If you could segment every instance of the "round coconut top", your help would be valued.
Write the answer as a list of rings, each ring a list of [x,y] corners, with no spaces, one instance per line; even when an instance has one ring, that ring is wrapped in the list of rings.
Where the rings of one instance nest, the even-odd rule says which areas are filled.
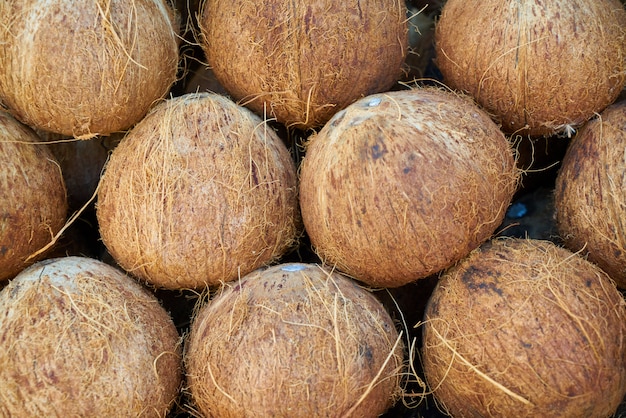
[[[361,99],[335,115],[320,132],[309,141],[301,168],[300,201],[304,225],[321,260],[372,286],[396,287],[437,272],[453,264],[491,236],[501,221],[517,187],[518,172],[509,142],[488,115],[469,99],[447,91],[431,88],[421,88],[373,95]]]
[[[556,182],[555,197],[557,228],[567,247],[574,251],[583,250],[590,260],[596,263],[608,273],[621,288],[626,288],[626,210],[626,161],[624,157],[626,152],[626,99],[609,107],[582,127],[567,149]]]
[[[16,118],[29,125],[40,129],[77,137],[85,137],[125,130],[140,120],[154,102],[164,96],[176,79],[178,67],[178,23],[170,6],[165,0],[47,0],[0,1],[0,100]]]
[[[448,86],[468,92],[500,122],[504,131],[537,136],[563,132],[570,135],[575,127],[583,123],[615,100],[626,83],[626,12],[619,0],[562,0],[554,1],[448,0],[435,27],[436,63]]]
[[[235,279],[279,257],[294,244],[300,229],[295,164],[286,146],[274,131],[256,115],[223,96],[206,92],[175,97],[157,106],[123,138],[113,152],[99,185],[97,215],[102,240],[113,257],[124,269],[156,286],[174,289],[204,287]]]
[[[583,258],[548,241],[506,238],[486,243],[440,277],[427,306],[423,328],[422,359],[427,380],[438,401],[453,417],[493,416],[518,417],[611,416],[626,393],[626,307],[624,299],[606,273]]]
[[[203,3],[199,21],[201,45],[217,79],[232,96],[259,114],[274,117],[283,124],[302,129],[320,127],[336,112],[362,96],[388,90],[400,77],[408,46],[408,28],[405,2],[401,0],[382,0],[363,2],[348,2],[329,0],[310,1],[306,0],[290,1],[265,0],[253,2],[241,0],[208,0]]]
[[[68,207],[66,190],[60,167],[50,150],[42,143],[36,133],[5,112],[0,110],[0,192],[0,212],[2,216],[0,220],[0,281],[11,278],[29,265],[44,256],[45,252],[38,252],[51,242],[54,236],[65,224]]]
[[[229,283],[207,303],[199,307],[186,343],[185,360],[189,388],[194,406],[204,416],[235,417],[239,416],[340,417],[377,417],[390,407],[401,393],[400,380],[404,362],[403,343],[382,303],[354,281],[338,273],[313,264],[286,263],[252,272],[238,281]]]
[[[140,286],[136,281],[115,268],[97,260],[81,257],[65,257],[42,261],[25,270],[13,279],[0,293],[0,415],[15,417],[54,416],[119,416],[121,411],[128,416],[166,416],[178,392],[182,376],[180,339],[172,321],[155,296]]]

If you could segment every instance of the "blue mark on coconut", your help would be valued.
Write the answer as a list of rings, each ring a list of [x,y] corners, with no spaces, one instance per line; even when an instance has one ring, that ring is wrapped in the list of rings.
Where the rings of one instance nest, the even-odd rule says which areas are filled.
[[[368,107],[375,107],[379,105],[382,101],[382,99],[378,97],[376,97],[370,99],[367,104]]]
[[[302,264],[287,264],[282,267],[281,268],[282,271],[292,272],[301,271],[306,269],[306,265]]]

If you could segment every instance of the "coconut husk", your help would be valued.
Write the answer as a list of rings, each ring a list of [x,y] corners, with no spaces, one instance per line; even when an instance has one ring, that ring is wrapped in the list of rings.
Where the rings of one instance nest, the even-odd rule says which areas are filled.
[[[619,0],[564,0],[549,2],[528,1],[522,2],[448,0],[445,4],[436,26],[435,40],[436,50],[436,63],[449,87],[468,92],[498,120],[505,132],[536,136],[549,136],[557,132],[571,135],[575,129],[614,101],[626,83],[626,12]]]
[[[548,241],[508,238],[488,242],[443,274],[429,301],[424,320],[422,358],[426,379],[441,407],[454,417],[608,417],[613,413],[626,393],[626,306],[622,296],[606,273],[580,256]]]
[[[300,230],[295,164],[281,138],[256,115],[223,96],[207,93],[185,95],[171,99],[156,107],[124,137],[112,153],[99,186],[97,212],[102,240],[117,263],[135,276],[156,286],[174,289],[206,287],[235,279],[265,264],[271,263],[294,245]]]
[[[43,261],[23,271],[0,292],[0,416],[12,417],[77,416],[110,417],[116,416],[165,417],[178,394],[182,377],[181,348],[179,336],[171,319],[154,295],[143,288],[133,279],[115,268],[96,260],[82,257],[65,257]]]
[[[33,127],[70,136],[88,138],[92,136],[126,130],[142,118],[154,102],[164,97],[176,79],[178,66],[178,23],[169,4],[163,0],[138,0],[126,1],[112,0],[50,1],[25,0],[17,2],[0,2],[0,100],[17,119]]]
[[[29,265],[45,256],[45,251],[35,257],[30,256],[46,246],[63,226],[67,217],[68,203],[65,186],[60,166],[54,156],[33,130],[22,124],[5,112],[0,110],[0,178],[0,264],[0,281],[11,278]]]
[[[602,268],[615,280],[620,287],[626,288],[626,187],[626,163],[624,156],[626,149],[626,101],[622,101],[607,108],[599,115],[583,126],[568,148],[556,180],[555,197],[557,228],[566,246],[574,251],[581,251]]]
[[[396,287],[433,274],[453,264],[490,237],[501,222],[517,186],[518,173],[510,144],[495,124],[471,99],[432,87],[371,95],[356,102],[336,115],[308,142],[300,173],[300,203],[305,228],[317,253],[324,262],[371,286]]]
[[[186,341],[185,360],[189,390],[195,408],[202,416],[229,417],[253,416],[258,417],[377,417],[388,409],[400,396],[404,363],[403,342],[384,306],[372,294],[347,277],[314,264],[288,263],[254,271],[236,282],[229,283],[207,303],[199,307]]]
[[[254,2],[209,0],[202,4],[198,23],[201,31],[199,41],[218,81],[235,99],[261,115],[267,115],[288,126],[304,130],[321,126],[335,113],[350,103],[365,95],[388,90],[400,77],[408,45],[406,7],[404,0],[382,0],[366,2],[308,1],[283,1],[267,0]]]

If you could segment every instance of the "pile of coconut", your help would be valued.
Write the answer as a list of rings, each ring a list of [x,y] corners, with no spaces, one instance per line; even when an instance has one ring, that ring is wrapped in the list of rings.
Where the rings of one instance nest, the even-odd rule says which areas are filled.
[[[619,0],[563,0],[544,2],[378,0],[374,2],[199,0],[68,0],[0,2],[0,190],[3,194],[0,223],[0,416],[366,417],[441,416],[612,416],[626,395],[626,203],[626,97],[626,10]],[[545,175],[540,148],[563,151],[550,162],[550,217],[555,233],[511,237],[510,220],[523,218],[517,198],[531,195],[529,178]]]

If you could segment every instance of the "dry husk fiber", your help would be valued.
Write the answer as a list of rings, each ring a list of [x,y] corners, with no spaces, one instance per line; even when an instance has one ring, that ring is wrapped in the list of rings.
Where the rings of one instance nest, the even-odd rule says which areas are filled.
[[[23,271],[0,292],[0,417],[165,417],[178,393],[182,378],[182,367],[180,338],[172,321],[155,296],[119,270],[100,261],[83,257],[64,257],[43,261]]]
[[[231,95],[261,115],[267,115],[290,127],[302,129],[320,127],[336,112],[362,96],[388,90],[400,77],[408,46],[408,28],[405,2],[401,0],[349,1],[320,0],[312,2],[307,0],[289,1],[266,0],[253,2],[242,0],[208,0],[203,3],[199,19],[200,39],[206,58],[218,80]]]
[[[305,228],[318,255],[327,263],[371,286],[396,287],[440,271],[463,257],[491,236],[504,217],[517,186],[518,173],[510,144],[492,120],[468,98],[435,88],[419,88],[373,95],[363,98],[337,114],[308,143],[300,174],[300,203]]]
[[[36,128],[77,137],[88,137],[127,129],[142,118],[154,102],[164,96],[176,79],[178,63],[178,22],[170,5],[164,0],[30,0],[10,1],[2,0],[0,4],[0,100],[18,120]]]
[[[223,96],[207,93],[193,93],[170,99],[156,107],[123,138],[112,154],[99,185],[97,216],[102,240],[113,257],[124,269],[156,286],[174,289],[203,287],[235,279],[279,257],[294,244],[300,230],[295,163],[286,146],[274,131],[256,115]]]
[[[65,224],[68,209],[68,205],[65,185],[60,167],[54,156],[33,130],[24,125],[0,109],[0,186],[0,281],[11,278],[32,263],[45,255],[44,251],[38,256],[31,256],[47,245]]]
[[[454,417],[608,417],[615,411],[626,393],[626,310],[624,299],[606,273],[580,256],[548,241],[504,238],[486,243],[440,277],[426,309],[423,336],[422,358],[426,379],[440,404]]]
[[[582,127],[568,148],[556,180],[555,201],[557,228],[566,246],[574,251],[583,250],[590,260],[596,263],[614,279],[619,287],[626,288],[626,161],[624,157],[626,153],[626,101],[622,101],[609,107]]]
[[[207,303],[199,307],[186,342],[185,361],[189,389],[194,404],[201,416],[226,418],[237,417],[360,417],[377,417],[389,408],[401,394],[400,384],[404,361],[403,344],[389,315],[380,301],[371,293],[347,277],[314,264],[286,263],[252,272],[238,281],[229,283]]]
[[[468,92],[501,123],[505,132],[516,132],[533,136],[550,135],[559,132],[570,134],[574,128],[583,123],[615,100],[626,83],[626,13],[619,0],[561,0],[553,1],[450,0],[445,3],[435,29],[436,62],[448,86]]]

